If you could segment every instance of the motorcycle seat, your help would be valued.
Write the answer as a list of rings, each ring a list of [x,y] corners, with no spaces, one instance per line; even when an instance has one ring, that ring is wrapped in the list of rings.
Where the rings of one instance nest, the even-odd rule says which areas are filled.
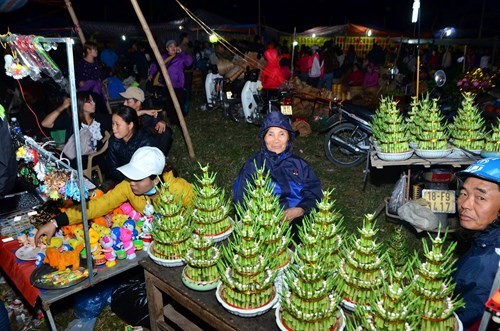
[[[342,107],[349,112],[354,114],[359,117],[369,122],[371,122],[371,120],[375,112],[371,109],[366,107],[356,105],[349,103],[346,103],[342,104]]]

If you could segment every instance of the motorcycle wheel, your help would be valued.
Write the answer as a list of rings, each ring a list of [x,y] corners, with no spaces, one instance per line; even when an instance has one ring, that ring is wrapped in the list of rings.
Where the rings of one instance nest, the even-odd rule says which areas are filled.
[[[369,145],[368,136],[359,130],[351,123],[342,123],[335,126],[326,134],[324,145],[325,153],[329,161],[342,168],[347,168],[356,166],[362,163],[366,158],[366,154],[355,154],[343,147],[338,145],[332,137],[332,136],[336,136],[354,145],[361,144]]]

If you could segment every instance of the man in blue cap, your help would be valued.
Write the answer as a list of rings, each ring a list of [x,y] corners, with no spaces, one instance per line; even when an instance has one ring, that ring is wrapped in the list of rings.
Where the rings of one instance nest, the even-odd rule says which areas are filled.
[[[485,304],[490,294],[495,276],[499,267],[500,255],[500,158],[488,158],[477,161],[464,170],[456,174],[464,181],[457,200],[457,207],[460,225],[471,239],[471,248],[457,261],[454,277],[456,284],[455,293],[464,299],[465,307],[458,310],[457,314],[467,330],[477,330],[485,309]]]

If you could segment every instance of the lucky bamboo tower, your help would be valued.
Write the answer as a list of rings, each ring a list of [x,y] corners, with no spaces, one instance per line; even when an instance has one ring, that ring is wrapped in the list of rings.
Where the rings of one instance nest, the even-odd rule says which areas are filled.
[[[337,292],[341,295],[344,300],[344,306],[348,307],[354,305],[369,305],[369,301],[374,291],[379,291],[382,285],[382,279],[386,276],[383,270],[385,262],[385,254],[381,254],[381,244],[376,242],[375,236],[378,231],[373,220],[374,214],[366,214],[363,223],[363,227],[358,229],[360,236],[358,239],[355,234],[350,237],[344,250],[343,255],[338,268],[338,283]]]
[[[475,95],[469,92],[462,93],[463,99],[452,124],[449,125],[449,130],[453,145],[458,148],[469,150],[481,150],[484,146],[485,128],[484,121],[477,105],[474,101]]]
[[[375,112],[372,122],[371,127],[373,131],[373,136],[377,143],[383,153],[400,153],[409,151],[409,140],[410,136],[407,129],[407,124],[404,120],[402,114],[397,106],[397,102],[390,97],[381,97],[379,107]]]
[[[182,201],[176,200],[174,195],[169,190],[169,185],[163,182],[159,191],[158,197],[155,201],[155,209],[156,213],[153,221],[151,234],[154,240],[150,247],[150,253],[158,259],[165,260],[178,260],[182,259],[190,246],[190,242],[193,230],[192,222],[188,216],[189,214],[182,205]]]
[[[283,221],[283,211],[279,202],[279,196],[273,194],[274,185],[272,183],[268,172],[265,172],[264,167],[256,170],[253,180],[253,184],[247,183],[246,191],[243,204],[236,206],[238,216],[242,222],[256,222],[259,226],[259,240],[262,240],[272,253],[273,264],[273,268],[279,269],[284,267],[291,261],[291,254],[288,249],[291,239],[290,233],[291,229],[288,222]]]
[[[492,131],[488,133],[487,137],[486,138],[486,142],[484,147],[484,151],[499,153],[500,153],[500,120],[497,124],[492,127]]]
[[[413,127],[409,130],[415,132],[415,141],[418,145],[417,149],[428,150],[444,150],[448,149],[448,136],[446,130],[446,123],[437,103],[438,99],[430,99],[429,94],[424,98],[419,101],[419,106],[417,111],[419,115],[414,117],[411,124]]]
[[[193,202],[193,210],[191,215],[195,228],[195,233],[198,233],[198,229],[202,230],[205,237],[211,238],[216,242],[226,238],[232,232],[233,226],[229,216],[230,208],[230,200],[225,200],[225,191],[214,184],[217,173],[210,173],[208,165],[204,167],[200,166],[202,173],[201,177],[195,176],[198,182],[193,185],[195,196]]]
[[[337,268],[340,260],[340,255],[339,251],[343,243],[343,238],[345,230],[343,224],[344,218],[339,211],[335,209],[335,201],[332,197],[334,189],[323,191],[323,199],[317,203],[317,211],[313,211],[309,217],[304,218],[303,225],[299,230],[299,235],[301,239],[301,244],[303,247],[325,252],[325,262],[328,269]]]
[[[386,242],[387,252],[390,259],[395,268],[399,270],[399,269],[407,264],[409,259],[411,255],[408,248],[408,243],[403,233],[403,229],[402,225],[394,226],[394,230],[390,236],[388,241]]]
[[[284,272],[284,279],[285,285],[282,289],[280,308],[276,310],[280,317],[278,324],[281,323],[286,330],[338,330],[342,322],[343,324],[341,311],[339,305],[342,298],[333,291],[335,280],[335,273],[329,266],[327,251],[320,249],[317,247],[299,245],[295,252],[293,262]]]
[[[280,206],[278,198],[273,195],[273,186],[268,175],[264,173],[264,168],[260,168],[254,175],[253,184],[248,183],[244,197],[244,202],[236,206],[239,221],[235,223],[233,235],[227,246],[222,247],[222,257],[217,264],[223,285],[217,291],[218,300],[231,312],[241,316],[251,316],[265,312],[262,307],[270,308],[279,298],[274,284],[279,268],[287,264],[290,259],[288,249],[290,230],[287,222],[283,222],[283,210]]]
[[[453,298],[453,294],[455,286],[451,276],[455,260],[453,253],[457,242],[451,242],[447,248],[444,247],[447,233],[443,234],[439,233],[434,239],[430,235],[431,243],[430,249],[425,239],[422,239],[425,259],[423,263],[416,258],[416,267],[415,275],[413,279],[413,292],[417,298],[416,302],[417,312],[421,317],[418,330],[454,330],[456,321],[453,314],[455,310],[459,308],[463,305],[463,301]]]
[[[212,239],[203,235],[203,230],[199,229],[198,234],[193,234],[193,238],[191,242],[191,247],[185,255],[185,259],[187,264],[184,268],[182,275],[182,282],[188,287],[195,290],[206,291],[216,288],[220,277],[216,264],[220,257],[219,249],[215,246]]]
[[[408,260],[403,268],[397,269],[389,262],[390,267],[387,278],[383,279],[380,291],[373,292],[369,307],[363,306],[356,307],[354,322],[355,326],[362,326],[362,330],[368,330],[375,331],[379,330],[392,331],[405,330],[403,331],[418,330],[420,316],[416,312],[416,306],[412,290],[412,283],[409,281],[413,275],[413,260]]]

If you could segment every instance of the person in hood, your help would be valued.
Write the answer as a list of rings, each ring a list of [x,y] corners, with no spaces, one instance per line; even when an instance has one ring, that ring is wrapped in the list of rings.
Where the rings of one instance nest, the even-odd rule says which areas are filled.
[[[244,201],[245,189],[248,182],[252,184],[256,169],[265,166],[265,171],[269,173],[274,186],[274,194],[279,196],[280,205],[284,208],[284,219],[292,223],[292,233],[296,240],[297,226],[301,224],[303,216],[309,214],[316,206],[317,201],[321,200],[323,195],[320,181],[308,163],[301,158],[293,154],[294,133],[289,120],[280,112],[274,111],[269,113],[262,125],[260,132],[261,150],[245,162],[235,181],[233,189],[233,198],[235,203],[239,204]]]
[[[285,79],[279,63],[280,59],[276,48],[270,48],[264,51],[264,55],[267,63],[263,70],[261,75],[261,79],[262,85],[264,89],[276,89],[280,87],[285,81]]]
[[[470,247],[466,253],[460,257],[455,266],[456,268],[453,278],[456,283],[455,294],[464,299],[465,306],[456,311],[466,330],[478,330],[485,308],[485,304],[489,297],[499,265],[500,257],[498,251],[500,247],[500,158],[486,158],[475,162],[466,169],[456,174],[464,181],[457,199],[457,208],[460,224],[463,231],[460,236],[459,244],[468,243]]]

